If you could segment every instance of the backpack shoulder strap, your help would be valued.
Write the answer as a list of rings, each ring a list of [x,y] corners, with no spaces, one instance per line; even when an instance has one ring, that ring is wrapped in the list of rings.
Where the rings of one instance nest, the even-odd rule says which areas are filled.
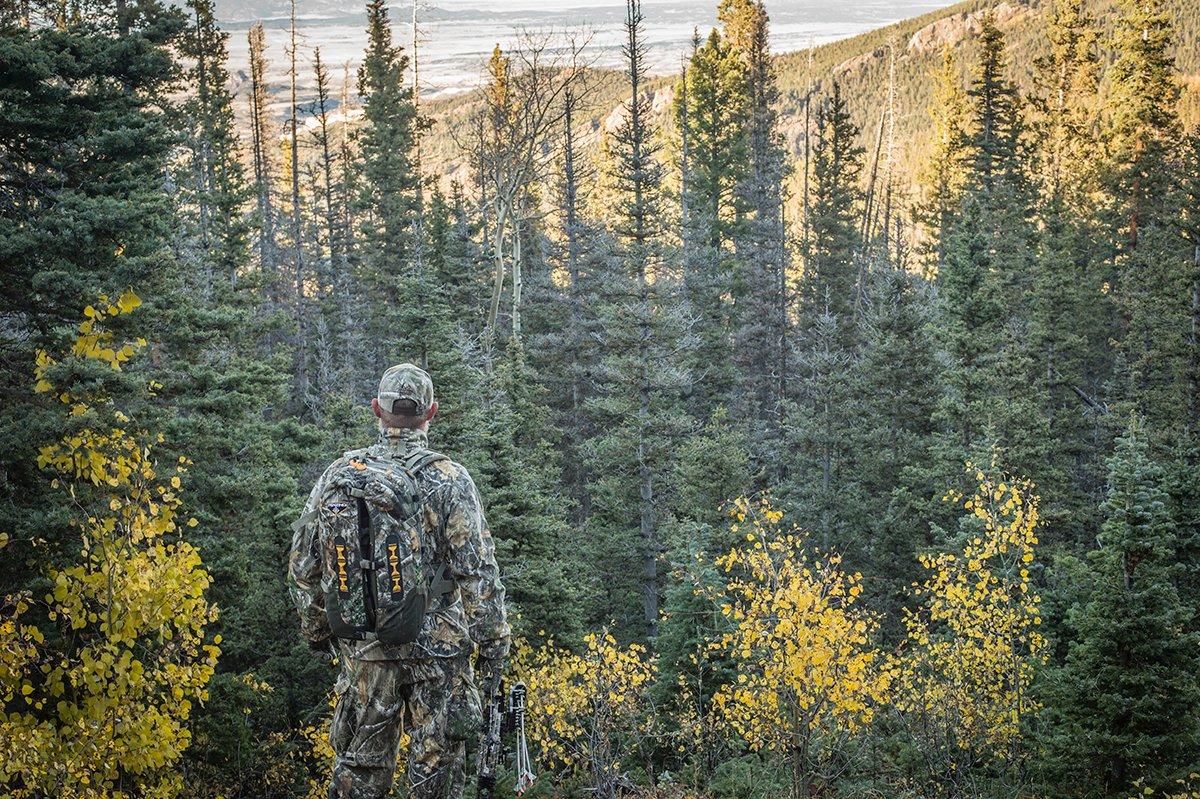
[[[415,475],[428,466],[436,462],[450,460],[447,456],[432,450],[424,449],[418,449],[406,456],[403,460],[404,468]]]

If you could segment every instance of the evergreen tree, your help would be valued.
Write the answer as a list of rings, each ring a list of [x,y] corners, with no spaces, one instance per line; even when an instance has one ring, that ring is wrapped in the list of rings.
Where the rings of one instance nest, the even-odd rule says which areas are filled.
[[[878,579],[871,584],[884,609],[884,632],[890,635],[901,635],[900,621],[909,586],[918,576],[918,553],[931,543],[930,524],[943,510],[934,495],[928,470],[939,391],[939,365],[930,325],[932,321],[928,283],[904,270],[903,264],[888,264],[870,273],[857,333],[861,349],[854,382],[862,397],[862,415],[852,432],[853,470],[861,487],[866,548],[864,563]]]
[[[590,514],[587,465],[582,456],[586,442],[595,432],[586,406],[594,388],[595,365],[601,356],[600,342],[605,334],[596,309],[606,271],[606,254],[612,246],[600,224],[588,212],[585,194],[595,173],[578,141],[573,97],[564,98],[562,153],[555,189],[555,221],[551,259],[561,290],[555,293],[542,333],[531,341],[542,354],[543,365],[539,370],[557,400],[554,404],[563,434],[565,476],[575,502],[575,522],[582,524]]]
[[[686,255],[684,278],[689,306],[696,319],[697,346],[691,367],[695,383],[690,397],[693,410],[701,412],[715,402],[727,402],[736,381],[730,342],[735,287],[742,281],[741,261],[733,250],[733,234],[741,229],[746,211],[744,194],[737,189],[745,185],[748,158],[747,115],[750,111],[746,69],[740,53],[714,28],[703,45],[696,49],[688,65],[686,82],[680,84],[676,93],[676,118],[686,109],[687,117],[679,126],[688,130],[688,158],[683,200],[687,208],[686,228],[681,231]]]
[[[694,711],[700,724],[705,724],[713,693],[736,678],[736,670],[730,662],[707,651],[708,643],[718,638],[727,621],[711,600],[710,592],[722,586],[722,576],[713,559],[737,547],[744,538],[730,528],[729,509],[733,500],[749,494],[755,481],[749,449],[754,442],[742,424],[737,424],[724,409],[718,409],[706,422],[678,446],[672,478],[674,491],[663,527],[670,577],[665,589],[661,628],[655,643],[659,658],[659,676],[654,695],[663,706],[679,711]],[[715,751],[687,753],[710,771],[715,765]]]
[[[228,35],[217,26],[212,0],[191,0],[188,4],[192,19],[182,40],[181,53],[193,63],[188,76],[189,91],[181,109],[186,128],[187,168],[178,172],[184,211],[191,217],[199,250],[195,257],[205,274],[201,289],[216,279],[231,283],[244,278],[245,253],[250,230],[245,205],[250,195],[242,165],[226,66]]]
[[[805,270],[800,289],[802,304],[802,325],[812,325],[827,314],[839,330],[838,339],[843,347],[850,343],[856,292],[861,288],[858,283],[859,217],[862,202],[860,180],[864,150],[858,143],[859,129],[852,121],[839,84],[834,82],[829,94],[818,107],[812,165],[812,187],[808,225],[810,246],[805,255]]]
[[[1082,211],[1087,191],[1095,187],[1094,160],[1088,157],[1096,145],[1093,131],[1096,124],[1096,102],[1100,76],[1099,33],[1082,0],[1057,0],[1046,13],[1046,35],[1050,45],[1049,53],[1034,61],[1036,91],[1029,99],[1034,115],[1032,131],[1037,142],[1043,193],[1049,200],[1063,204],[1076,211]]]
[[[1147,439],[1153,444],[1167,444],[1189,428],[1188,411],[1195,406],[1188,392],[1194,385],[1197,342],[1188,331],[1195,314],[1194,248],[1178,234],[1181,211],[1179,145],[1183,137],[1176,109],[1179,94],[1170,47],[1173,33],[1170,18],[1159,1],[1124,3],[1115,34],[1117,57],[1111,69],[1113,84],[1109,125],[1112,162],[1109,183],[1116,214],[1113,231],[1118,243],[1115,283],[1123,324],[1120,368],[1127,382],[1124,400],[1130,411],[1145,418]]]
[[[841,320],[828,311],[806,321],[803,345],[796,355],[800,387],[795,401],[788,409],[787,448],[790,458],[786,491],[787,505],[797,509],[797,520],[801,528],[812,533],[817,548],[824,552],[845,552],[852,546],[851,561],[858,564],[866,541],[857,533],[865,527],[861,486],[853,467],[855,428],[861,414],[862,392],[857,384],[859,353],[846,345]]]
[[[1064,696],[1055,744],[1055,763],[1086,796],[1126,795],[1135,780],[1145,778],[1150,786],[1166,785],[1180,764],[1195,753],[1200,692],[1197,637],[1184,631],[1193,612],[1182,605],[1175,585],[1177,541],[1163,484],[1163,470],[1149,457],[1147,444],[1133,428],[1120,439],[1109,463],[1109,494],[1102,508],[1105,518],[1098,540],[1099,548],[1091,556],[1093,582],[1087,602],[1070,617],[1074,637],[1060,680]]]
[[[550,637],[567,644],[577,643],[583,632],[583,598],[589,587],[588,570],[578,556],[580,550],[567,523],[570,513],[569,499],[553,489],[560,485],[561,462],[557,454],[558,441],[537,375],[529,366],[518,342],[510,340],[505,359],[490,373],[480,374],[471,434],[472,451],[465,458],[487,500],[488,524],[497,532],[498,558],[504,565],[507,594],[516,613],[516,632],[534,640]]]
[[[952,49],[943,50],[942,64],[935,76],[935,85],[930,107],[933,128],[930,136],[931,146],[919,178],[922,196],[915,209],[915,216],[922,229],[921,255],[923,270],[936,277],[945,264],[953,221],[960,206],[965,175],[965,149],[969,110],[961,76]]]
[[[37,447],[57,439],[61,432],[53,410],[27,389],[38,349],[57,352],[73,333],[82,312],[104,295],[114,299],[131,286],[150,302],[162,292],[173,220],[165,174],[176,140],[168,124],[169,92],[180,74],[171,54],[185,29],[182,14],[153,1],[116,11],[108,5],[76,7],[68,19],[65,8],[27,7],[28,25],[5,13],[0,24],[0,177],[4,198],[0,205],[0,308],[6,321],[0,333],[0,380],[6,397],[0,415],[0,459],[5,477],[0,482],[0,526],[18,545],[11,546],[0,573],[5,595],[27,586],[32,572],[26,561],[41,565],[58,556],[64,540],[76,541],[57,502],[48,498],[37,467]],[[134,388],[109,385],[109,394],[121,401]]]
[[[1013,176],[1017,165],[1018,125],[1016,92],[1006,75],[1007,64],[1003,34],[996,25],[994,14],[989,10],[981,17],[979,64],[972,84],[967,93],[971,99],[973,129],[969,137],[969,168],[972,187],[987,193],[992,191],[998,183]]]
[[[275,154],[272,143],[275,139],[269,113],[265,33],[261,24],[256,24],[247,32],[250,57],[250,118],[254,183],[256,198],[256,215],[253,219],[258,239],[258,265],[261,283],[266,287],[266,298],[277,305],[281,299],[279,283],[278,244],[276,236],[276,209],[274,200]]]
[[[642,17],[638,0],[627,0],[624,49],[630,93],[622,123],[610,133],[608,174],[615,198],[611,225],[615,249],[602,282],[600,319],[607,338],[589,407],[601,432],[588,444],[588,459],[593,515],[587,524],[591,539],[602,544],[593,562],[602,564],[599,575],[605,595],[600,607],[605,615],[614,614],[623,631],[653,635],[658,625],[661,584],[660,557],[663,546],[660,528],[669,473],[671,442],[683,429],[677,402],[684,377],[679,370],[682,324],[671,295],[673,284],[662,242],[662,163],[658,160],[648,97],[643,93],[645,45],[641,38]]]
[[[429,241],[428,267],[433,275],[432,280],[445,295],[446,304],[465,335],[482,329],[485,302],[488,290],[486,257],[477,242],[480,227],[479,222],[469,211],[462,184],[454,182],[449,196],[435,188],[425,209],[426,222],[425,226]]]
[[[812,532],[822,551],[842,550],[856,538],[850,531],[860,529],[861,495],[851,464],[851,447],[861,394],[855,384],[857,351],[853,313],[857,291],[860,236],[862,148],[857,144],[859,130],[852,121],[837,82],[818,108],[813,156],[811,199],[809,209],[809,249],[804,253],[805,269],[799,286],[800,304],[795,357],[799,378],[794,403],[789,409],[787,437],[789,458],[787,486],[789,505],[798,509],[799,524]]]
[[[944,375],[946,390],[939,409],[942,430],[937,455],[945,471],[938,485],[956,485],[961,475],[961,462],[973,454],[979,458],[996,445],[1002,450],[1004,466],[1031,477],[1041,486],[1048,445],[1040,409],[1045,402],[1029,356],[1029,322],[1026,312],[1037,237],[1031,219],[1032,191],[1023,169],[1022,128],[1016,91],[1006,76],[1007,65],[1003,38],[990,11],[982,17],[980,61],[968,93],[973,124],[965,141],[967,164],[963,201],[949,240],[945,263],[938,275],[941,344],[951,362]]]
[[[735,312],[732,348],[741,379],[735,405],[743,415],[758,420],[767,449],[762,456],[764,463],[780,465],[781,405],[788,392],[791,292],[788,279],[789,257],[785,227],[783,186],[787,170],[777,108],[779,97],[768,44],[768,17],[763,3],[750,0],[728,0],[721,5],[719,16],[734,55],[742,62],[748,111],[745,121],[748,165],[741,183],[735,187],[736,205],[745,209],[745,221],[733,235],[733,248],[744,268],[734,296]]]
[[[1111,365],[1095,362],[1106,350],[1114,307],[1101,288],[1100,256],[1105,250],[1092,221],[1090,199],[1098,188],[1095,160],[1089,156],[1099,145],[1094,136],[1099,67],[1094,24],[1077,0],[1060,0],[1046,13],[1050,52],[1035,63],[1036,93],[1031,97],[1034,174],[1040,189],[1035,211],[1043,231],[1033,264],[1028,303],[1028,339],[1032,381],[1042,401],[1038,410],[1055,445],[1047,450],[1043,472],[1044,510],[1048,523],[1079,543],[1094,535],[1095,509],[1101,498],[1096,492],[1103,486],[1103,458],[1095,439],[1108,440],[1101,429],[1104,408],[1091,398],[1101,394],[1091,375],[1107,373]]]
[[[365,292],[374,297],[372,318],[367,321],[373,340],[389,344],[378,349],[372,362],[366,365],[369,374],[380,373],[385,363],[408,359],[419,365],[429,365],[432,350],[438,346],[427,325],[437,317],[431,312],[432,292],[419,290],[415,258],[414,222],[417,211],[416,189],[419,181],[414,162],[416,116],[411,87],[406,87],[407,56],[400,45],[394,44],[385,0],[372,0],[368,5],[368,45],[358,77],[358,94],[362,98],[365,126],[360,134],[361,174],[359,205],[361,238],[358,243],[363,255],[361,278]]]

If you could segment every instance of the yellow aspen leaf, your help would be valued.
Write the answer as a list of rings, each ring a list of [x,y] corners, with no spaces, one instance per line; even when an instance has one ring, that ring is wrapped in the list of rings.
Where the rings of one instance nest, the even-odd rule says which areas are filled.
[[[142,302],[136,293],[131,289],[124,292],[117,301],[117,306],[122,313],[129,313],[141,305]]]

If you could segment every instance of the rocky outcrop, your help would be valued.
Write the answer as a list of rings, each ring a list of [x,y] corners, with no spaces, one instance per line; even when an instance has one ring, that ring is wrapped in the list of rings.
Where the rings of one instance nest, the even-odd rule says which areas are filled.
[[[840,76],[855,71],[866,64],[876,59],[882,58],[886,55],[886,51],[882,49],[877,49],[872,51],[864,53],[846,60],[840,63],[833,68],[833,72],[835,76]]]
[[[917,30],[910,38],[906,48],[908,54],[917,56],[934,51],[939,51],[948,46],[953,46],[966,37],[978,34],[981,27],[981,20],[985,11],[980,10],[975,12],[954,14],[940,19]],[[1029,12],[1028,6],[1025,2],[1005,0],[992,8],[997,24],[1002,27],[1010,24]]]

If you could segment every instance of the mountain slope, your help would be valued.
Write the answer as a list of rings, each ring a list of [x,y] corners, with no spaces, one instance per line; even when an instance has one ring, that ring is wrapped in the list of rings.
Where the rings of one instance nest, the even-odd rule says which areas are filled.
[[[804,99],[809,90],[819,97],[836,79],[848,100],[854,120],[863,130],[864,145],[873,146],[880,121],[887,108],[889,72],[893,48],[895,56],[896,154],[900,174],[910,174],[924,152],[924,135],[928,130],[933,71],[939,66],[944,46],[951,48],[966,79],[978,56],[975,35],[980,14],[991,6],[1006,37],[1011,77],[1023,91],[1030,89],[1033,61],[1046,50],[1041,21],[1049,0],[966,0],[953,6],[807,51],[777,55],[776,68],[781,95],[781,125],[794,155],[803,153]],[[427,104],[434,126],[427,139],[427,168],[441,176],[464,177],[462,154],[455,140],[460,140],[475,99],[470,93]],[[1185,91],[1182,105],[1184,120],[1189,125],[1200,123],[1200,5],[1193,0],[1166,0],[1176,24],[1176,57]],[[624,83],[614,72],[596,73],[590,115],[581,123],[586,134],[599,131],[623,99]],[[675,77],[664,76],[651,81],[648,89],[656,93],[654,106],[666,115]],[[1089,11],[1107,31],[1112,29],[1116,0],[1090,0]]]

